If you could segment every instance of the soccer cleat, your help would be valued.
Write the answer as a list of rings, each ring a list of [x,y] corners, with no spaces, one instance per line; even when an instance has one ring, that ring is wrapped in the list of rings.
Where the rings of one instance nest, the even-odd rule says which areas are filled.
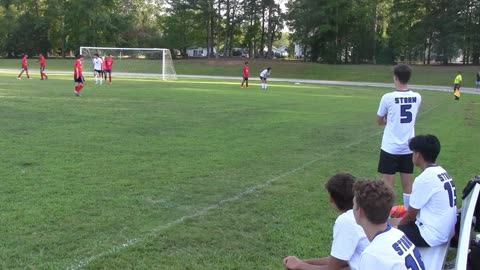
[[[75,96],[80,97],[81,96],[79,92],[75,91]]]
[[[21,78],[19,77],[17,77],[17,80],[21,80]]]

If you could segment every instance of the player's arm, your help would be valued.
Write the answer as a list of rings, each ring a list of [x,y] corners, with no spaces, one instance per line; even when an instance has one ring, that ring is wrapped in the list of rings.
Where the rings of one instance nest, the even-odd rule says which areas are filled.
[[[416,209],[411,206],[410,205],[405,216],[399,221],[398,225],[402,225],[409,224],[413,222],[415,222],[417,214],[418,214],[419,210],[420,209]]]
[[[387,120],[386,116],[381,116],[377,115],[376,120],[377,124],[380,125],[386,125],[387,121]]]
[[[310,259],[303,261],[293,256],[289,256],[284,259],[283,264],[285,269],[294,270],[340,270],[346,267],[348,267],[348,263],[346,261],[340,260],[332,256],[324,258]]]

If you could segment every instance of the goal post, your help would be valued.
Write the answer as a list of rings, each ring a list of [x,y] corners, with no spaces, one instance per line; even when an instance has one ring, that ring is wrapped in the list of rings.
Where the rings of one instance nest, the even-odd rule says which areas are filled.
[[[164,80],[172,80],[176,79],[176,74],[170,50],[163,48],[127,48],[105,47],[88,47],[82,46],[80,49],[80,54],[83,55],[86,61],[84,69],[88,70],[89,61],[91,62],[96,53],[101,57],[105,57],[111,54],[114,60],[113,69],[115,74],[127,76],[150,77],[160,77]]]

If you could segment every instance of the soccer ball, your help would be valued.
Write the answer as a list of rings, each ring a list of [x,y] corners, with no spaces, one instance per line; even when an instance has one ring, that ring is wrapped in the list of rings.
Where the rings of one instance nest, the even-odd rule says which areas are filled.
[[[393,206],[390,211],[390,217],[393,218],[402,218],[406,215],[407,211],[404,205],[396,205],[398,206]]]

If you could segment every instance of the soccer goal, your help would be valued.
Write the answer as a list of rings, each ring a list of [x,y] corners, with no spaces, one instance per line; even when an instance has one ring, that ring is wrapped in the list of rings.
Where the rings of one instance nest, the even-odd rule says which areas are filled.
[[[115,74],[120,75],[137,77],[160,77],[164,80],[169,80],[176,79],[176,74],[172,59],[171,53],[169,49],[159,48],[126,48],[104,47],[80,47],[80,53],[85,57],[84,70],[89,70],[89,64],[97,53],[101,57],[106,57],[111,54],[114,61],[112,70]]]

